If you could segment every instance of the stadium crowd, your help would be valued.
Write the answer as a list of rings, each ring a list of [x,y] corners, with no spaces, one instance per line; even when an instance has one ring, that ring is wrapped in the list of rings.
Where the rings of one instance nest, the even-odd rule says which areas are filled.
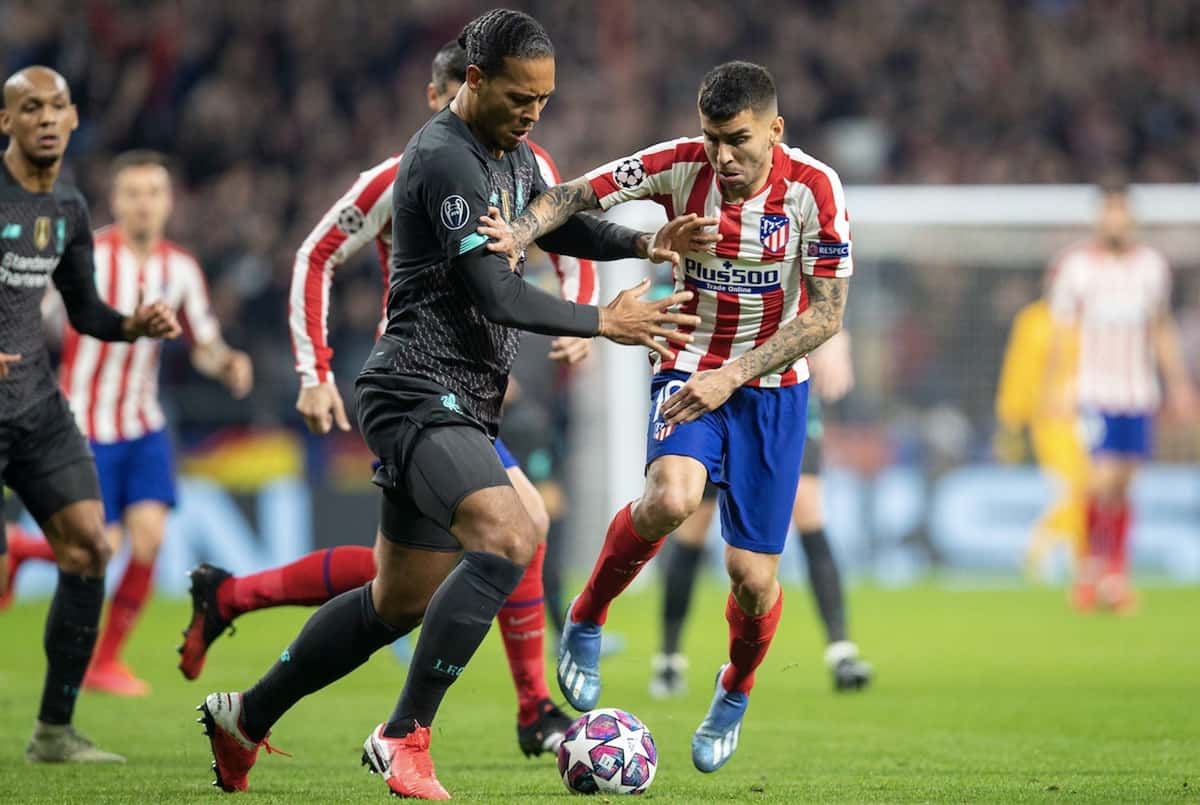
[[[1200,102],[1188,84],[1200,70],[1200,8],[1186,0],[1105,3],[1102,15],[1080,0],[1030,0],[1000,4],[852,0],[730,5],[702,0],[656,3],[533,0],[521,5],[544,21],[558,49],[558,92],[537,134],[568,176],[643,144],[695,129],[694,86],[705,69],[723,59],[750,56],[776,70],[791,140],[827,157],[849,182],[1088,182],[1101,166],[1122,166],[1137,181],[1195,181],[1200,160]],[[431,53],[488,4],[471,0],[248,3],[231,0],[134,1],[9,0],[0,11],[0,54],[6,73],[31,62],[59,68],[72,86],[83,119],[67,160],[103,224],[106,168],[113,154],[133,146],[159,148],[177,160],[179,189],[172,235],[195,252],[208,272],[216,309],[233,342],[253,352],[261,379],[250,414],[216,392],[176,397],[185,421],[277,421],[290,418],[296,380],[291,372],[285,309],[294,251],[307,231],[358,172],[399,149],[427,115],[421,94]],[[345,269],[330,336],[342,381],[353,379],[362,350],[339,347],[367,342],[378,312],[378,278],[366,254]]]

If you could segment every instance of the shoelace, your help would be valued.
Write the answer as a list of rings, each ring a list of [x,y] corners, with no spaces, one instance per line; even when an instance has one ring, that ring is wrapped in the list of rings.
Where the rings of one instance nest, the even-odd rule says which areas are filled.
[[[277,748],[276,748],[269,743],[266,737],[259,743],[267,752],[269,754],[279,754],[283,756],[291,758],[292,754]]]

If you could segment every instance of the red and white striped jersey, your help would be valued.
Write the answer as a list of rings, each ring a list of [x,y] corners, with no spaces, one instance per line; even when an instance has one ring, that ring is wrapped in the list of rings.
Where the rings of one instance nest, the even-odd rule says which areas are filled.
[[[668,218],[689,213],[719,218],[719,231],[723,238],[712,252],[688,253],[675,272],[675,289],[693,291],[693,299],[681,307],[682,312],[699,315],[702,323],[693,330],[695,340],[688,345],[671,342],[676,358],[658,361],[657,371],[672,369],[689,373],[718,368],[762,343],[808,308],[808,300],[802,274],[824,277],[849,277],[852,273],[850,230],[841,183],[835,171],[798,149],[776,145],[766,186],[752,198],[738,204],[724,202],[700,137],[661,143],[591,171],[587,176],[604,210],[626,200],[649,198],[665,208]],[[750,385],[767,388],[794,385],[808,378],[807,360],[801,357],[789,368],[754,380]]]
[[[59,380],[85,436],[98,443],[109,443],[132,440],[165,427],[165,418],[157,397],[161,341],[143,338],[133,342],[105,342],[79,333],[66,324]],[[186,335],[196,344],[209,344],[220,337],[219,326],[210,309],[209,298],[202,268],[193,256],[172,242],[162,240],[152,256],[142,262],[122,240],[119,229],[113,225],[96,232],[94,258],[99,296],[122,314],[131,314],[139,303],[162,301],[175,310]]]
[[[379,255],[382,277],[381,309],[383,316],[376,335],[381,334],[386,323],[386,301],[392,233],[392,194],[401,155],[396,155],[362,173],[348,191],[328,210],[305,240],[296,255],[289,301],[289,322],[297,371],[300,375],[302,387],[309,387],[333,380],[330,364],[333,353],[327,342],[327,325],[330,287],[334,271],[368,242],[374,241]],[[583,304],[595,304],[599,295],[593,261],[566,256],[550,255],[564,298]],[[529,141],[545,183],[551,186],[561,181],[556,165],[546,151]]]
[[[1079,334],[1077,394],[1081,407],[1119,414],[1151,413],[1160,405],[1161,394],[1157,378],[1152,329],[1155,320],[1169,311],[1171,279],[1165,258],[1150,246],[1138,245],[1122,253],[1115,253],[1096,244],[1083,244],[1066,250],[1057,262],[1049,296],[1052,313],[1057,320],[1077,326]]]

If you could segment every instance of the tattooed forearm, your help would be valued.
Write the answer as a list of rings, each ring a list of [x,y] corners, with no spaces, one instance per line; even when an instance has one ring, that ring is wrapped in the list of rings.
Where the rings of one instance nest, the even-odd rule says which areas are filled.
[[[815,349],[835,334],[841,327],[848,286],[848,278],[805,277],[810,305],[795,319],[781,328],[769,339],[732,363],[739,385],[780,370]]]
[[[587,210],[600,209],[599,201],[590,184],[584,176],[569,182],[551,187],[534,199],[526,210],[510,224],[518,248],[523,250],[540,237],[556,229],[576,213]]]

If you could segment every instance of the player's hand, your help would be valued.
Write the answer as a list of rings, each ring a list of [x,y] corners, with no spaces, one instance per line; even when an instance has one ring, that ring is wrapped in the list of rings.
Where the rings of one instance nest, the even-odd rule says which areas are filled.
[[[719,233],[708,228],[719,226],[719,219],[712,217],[702,218],[693,213],[671,219],[659,229],[650,240],[646,254],[638,255],[655,263],[670,262],[677,267],[681,264],[682,259],[681,255],[691,252],[708,252],[722,238]]]
[[[221,380],[228,388],[235,399],[244,399],[251,391],[254,383],[252,362],[248,354],[239,350],[230,350],[221,374]]]
[[[850,352],[850,336],[844,331],[840,331],[815,349],[808,357],[809,367],[814,388],[822,400],[833,402],[842,398],[853,388],[855,382]]]
[[[335,424],[341,431],[350,431],[351,427],[345,412],[343,401],[334,383],[327,382],[301,389],[295,408],[302,416],[309,431],[320,436],[329,433]]]
[[[690,300],[693,295],[690,291],[679,292],[662,299],[651,301],[642,298],[651,288],[650,279],[644,279],[636,285],[622,291],[606,306],[600,308],[600,329],[598,334],[619,344],[645,346],[657,352],[666,358],[673,358],[674,352],[654,338],[670,339],[677,343],[689,343],[693,341],[693,335],[681,333],[665,325],[697,327],[700,323],[700,317],[693,315],[671,312],[670,308]]]
[[[740,385],[730,372],[720,369],[697,372],[677,391],[664,402],[661,411],[662,418],[669,424],[682,424],[692,421],[724,404]]]
[[[19,362],[22,358],[21,354],[12,354],[0,352],[0,380],[7,378],[9,374],[11,365]]]
[[[488,250],[506,255],[509,261],[510,269],[515,270],[520,260],[524,247],[516,243],[514,234],[510,226],[503,218],[501,212],[498,208],[489,206],[487,215],[480,217],[481,226],[477,227],[477,232],[488,237],[490,241],[485,245]]]
[[[590,355],[591,345],[591,339],[575,337],[558,337],[552,343],[548,357],[552,360],[569,366],[581,363]]]
[[[181,328],[172,309],[166,304],[160,301],[142,305],[141,300],[132,315],[125,317],[122,328],[127,339],[132,341],[140,337],[146,337],[164,339],[174,339],[180,335]]]

